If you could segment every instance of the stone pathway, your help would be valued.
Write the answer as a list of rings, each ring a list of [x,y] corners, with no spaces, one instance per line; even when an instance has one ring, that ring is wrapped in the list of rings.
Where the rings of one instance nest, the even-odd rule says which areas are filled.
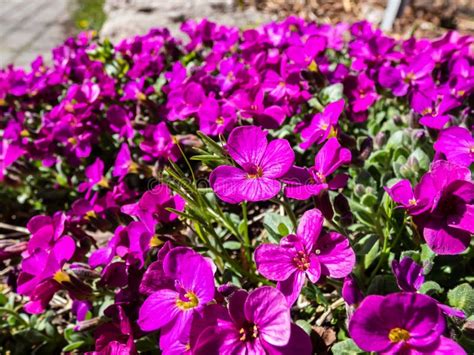
[[[71,0],[0,0],[0,67],[4,67],[9,64],[13,63],[18,66],[27,66],[39,55],[43,55],[45,60],[49,60],[51,50],[63,42],[66,38],[65,25],[69,18],[71,11]]]

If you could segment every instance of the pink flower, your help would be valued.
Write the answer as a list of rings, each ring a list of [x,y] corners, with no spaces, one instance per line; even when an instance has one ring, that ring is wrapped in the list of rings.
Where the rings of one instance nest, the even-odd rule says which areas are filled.
[[[287,140],[277,139],[268,144],[266,136],[268,134],[259,127],[251,126],[236,127],[231,133],[226,147],[230,155],[240,167],[228,166],[220,166],[212,172],[210,178],[211,186],[219,198],[228,203],[239,203],[243,201],[264,201],[272,198],[280,192],[281,184],[278,178],[282,177],[291,167],[294,161],[294,153]]]
[[[316,144],[320,144],[335,134],[335,126],[337,125],[339,117],[344,109],[344,100],[340,100],[328,104],[322,113],[314,115],[309,125],[301,130],[301,136],[304,141],[300,144],[300,148],[307,149]]]
[[[214,283],[213,268],[210,262],[189,248],[183,247],[173,248],[166,256],[163,263],[164,277],[174,280],[174,285],[171,289],[167,288],[160,289],[148,296],[139,311],[138,324],[142,330],[147,331],[161,330],[160,347],[164,350],[178,340],[185,334],[188,334],[194,314],[199,311],[214,298]]]
[[[335,232],[321,233],[324,219],[319,209],[313,209],[304,213],[299,224],[296,235],[291,234],[280,240],[280,245],[268,244],[262,244],[255,250],[255,259],[259,273],[271,280],[278,281],[277,287],[285,296],[290,305],[295,302],[305,283],[306,277],[314,284],[324,275],[336,278],[342,278],[350,274],[355,263],[355,255],[347,238]]]
[[[317,196],[323,191],[328,189],[335,190],[345,186],[347,182],[348,176],[344,174],[338,174],[329,180],[329,176],[343,164],[348,164],[351,160],[351,152],[347,149],[342,147],[336,138],[330,138],[323,146],[317,154],[315,158],[315,165],[310,168],[303,168],[295,166],[290,169],[282,180],[288,185],[285,188],[285,196],[299,200],[304,200],[308,199],[312,196]]]
[[[434,148],[437,153],[441,153],[445,155],[448,161],[460,165],[468,167],[474,162],[474,139],[468,129],[460,127],[451,127],[442,131],[439,136],[437,141],[434,144]]]
[[[148,229],[151,233],[155,233],[155,225],[158,223],[167,223],[176,219],[177,215],[165,209],[168,208],[173,208],[180,211],[184,210],[185,201],[180,195],[172,195],[171,191],[167,185],[161,184],[156,186],[153,190],[145,192],[137,203],[122,206],[121,211],[126,214],[137,217]]]

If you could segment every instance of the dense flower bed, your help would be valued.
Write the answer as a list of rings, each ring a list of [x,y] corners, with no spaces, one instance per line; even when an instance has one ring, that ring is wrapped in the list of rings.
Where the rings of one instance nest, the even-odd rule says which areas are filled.
[[[470,169],[474,158],[473,120],[474,58],[470,51],[474,38],[451,32],[436,40],[417,39],[395,40],[364,22],[331,26],[291,19],[243,31],[204,21],[185,23],[182,28],[190,40],[180,41],[161,28],[114,45],[86,32],[53,50],[53,64],[47,67],[39,57],[28,71],[12,67],[0,70],[0,166],[2,293],[0,300],[0,350],[15,353],[73,351],[114,354],[158,351],[168,354],[303,354],[383,352],[388,353],[462,353],[472,351],[473,281],[474,186]]]

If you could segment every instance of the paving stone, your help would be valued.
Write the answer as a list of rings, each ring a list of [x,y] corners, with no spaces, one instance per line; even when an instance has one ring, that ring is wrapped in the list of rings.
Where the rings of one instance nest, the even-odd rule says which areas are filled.
[[[8,64],[13,63],[18,66],[28,66],[38,55],[42,55],[46,60],[50,60],[50,54],[51,50],[61,44],[66,38],[65,28],[64,24],[69,20],[72,9],[71,8],[72,0],[0,0],[0,67],[4,67]]]

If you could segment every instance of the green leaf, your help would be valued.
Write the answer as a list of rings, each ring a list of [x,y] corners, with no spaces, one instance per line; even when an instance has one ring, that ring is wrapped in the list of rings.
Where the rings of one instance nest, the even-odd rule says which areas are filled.
[[[228,241],[223,243],[224,248],[231,250],[240,250],[241,246],[241,243],[236,241]]]
[[[362,204],[368,207],[372,207],[376,205],[377,205],[377,197],[374,195],[370,193],[368,193],[364,195],[361,200],[361,204]]]
[[[62,352],[67,352],[78,349],[79,348],[83,345],[85,344],[85,342],[81,340],[70,344],[66,346],[62,349],[64,351]]]
[[[449,291],[448,294],[448,301],[450,306],[460,309],[464,311],[468,317],[474,313],[474,291],[472,287],[468,284],[464,283]]]
[[[275,212],[269,212],[264,215],[263,224],[265,229],[269,234],[273,238],[271,238],[273,242],[278,243],[281,237],[288,235],[292,229],[291,219],[287,216],[281,215]]]
[[[421,293],[431,295],[437,293],[439,294],[443,292],[443,288],[436,282],[432,281],[428,281],[424,283],[423,284],[418,291]]]
[[[328,86],[321,90],[321,98],[322,96],[324,102],[327,103],[333,102],[338,100],[342,98],[343,96],[343,85],[340,83],[339,83]]]
[[[354,342],[352,339],[347,339],[345,340],[337,343],[333,345],[331,349],[333,354],[336,355],[347,355],[360,354],[364,354],[364,351],[359,348]]]
[[[280,223],[278,226],[278,231],[280,235],[285,236],[289,234],[290,234],[290,232],[288,228],[284,223]]]

